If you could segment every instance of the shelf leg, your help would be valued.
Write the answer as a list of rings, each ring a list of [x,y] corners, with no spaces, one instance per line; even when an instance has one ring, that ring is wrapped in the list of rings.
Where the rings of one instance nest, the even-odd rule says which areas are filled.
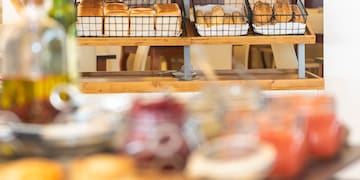
[[[298,77],[301,79],[305,78],[305,44],[299,44],[297,45],[298,61]]]
[[[187,80],[192,80],[191,64],[190,59],[190,46],[184,46],[184,67],[183,65],[184,71],[184,76],[183,80],[189,81]]]

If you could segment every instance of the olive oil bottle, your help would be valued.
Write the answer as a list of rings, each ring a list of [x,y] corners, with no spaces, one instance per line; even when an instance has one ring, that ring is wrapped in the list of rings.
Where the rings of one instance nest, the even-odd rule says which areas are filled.
[[[28,0],[26,6],[23,10],[21,20],[12,27],[11,33],[5,38],[3,66],[3,86],[0,99],[0,104],[2,109],[9,110],[15,112],[23,122],[30,123],[47,123],[52,121],[58,112],[49,102],[49,96],[53,88],[60,83],[68,83],[70,79],[69,77],[68,62],[66,51],[66,33],[63,27],[58,23],[49,17],[45,9],[42,5],[42,0]]]

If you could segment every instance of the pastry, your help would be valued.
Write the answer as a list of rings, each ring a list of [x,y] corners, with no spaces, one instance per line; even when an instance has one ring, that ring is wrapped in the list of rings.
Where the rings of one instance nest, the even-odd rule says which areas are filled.
[[[58,162],[51,160],[43,158],[25,158],[10,162],[2,167],[0,170],[0,179],[3,180],[35,180],[33,179],[40,180],[61,180],[65,179],[64,170],[62,166]]]
[[[305,23],[305,19],[300,10],[298,6],[294,4],[294,5],[291,6],[292,8],[294,18],[293,16],[293,22],[301,23]]]
[[[173,36],[179,33],[181,29],[181,20],[182,22],[181,15],[181,11],[177,3],[170,3],[168,4],[156,4],[155,3],[154,8],[156,12],[155,27],[157,34],[161,35],[162,36]]]
[[[274,14],[276,22],[289,22],[292,18],[292,10],[290,5],[289,2],[276,2],[274,6]]]
[[[205,24],[205,21],[203,12],[199,10],[197,10],[196,13],[196,20],[197,24]]]
[[[104,35],[107,36],[128,36],[129,32],[129,12],[126,10],[107,10],[106,12],[105,10],[104,23]]]
[[[97,154],[77,159],[71,162],[69,169],[69,180],[116,180],[123,179],[125,180],[130,179],[134,179],[136,173],[135,172],[136,168],[133,160],[131,157],[109,154]]]
[[[238,11],[234,11],[232,14],[233,22],[235,24],[244,24],[245,22],[243,15]]]
[[[233,21],[232,14],[228,13],[225,13],[224,16],[224,24],[233,24]]]
[[[77,15],[77,23],[76,21],[77,35],[80,36],[102,36],[103,12],[101,8],[83,7],[82,6],[78,8]]]
[[[130,36],[153,36],[155,35],[155,31],[154,27],[155,23],[154,16],[155,16],[155,12],[153,9],[149,8],[131,8],[129,9],[130,13]]]
[[[257,1],[254,6],[253,11],[253,19],[254,23],[259,24],[265,24],[270,22],[271,21],[272,13],[272,9],[269,3],[266,3],[261,1]]]
[[[223,24],[224,20],[224,11],[222,7],[220,6],[214,6],[212,9],[211,14],[212,18],[211,16],[211,25],[219,25]]]

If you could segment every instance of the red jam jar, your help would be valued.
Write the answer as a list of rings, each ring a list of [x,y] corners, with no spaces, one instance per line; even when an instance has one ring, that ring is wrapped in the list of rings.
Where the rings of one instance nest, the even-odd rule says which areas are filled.
[[[305,97],[302,106],[301,110],[305,119],[307,123],[307,135],[308,149],[309,153],[313,158],[322,159],[326,159],[334,157],[340,150],[344,141],[344,129],[341,125],[337,118],[335,108],[335,102],[334,98],[328,95],[317,95],[315,96]]]
[[[265,109],[267,110],[261,111],[257,117],[257,119],[260,137],[262,141],[272,144],[275,148],[277,152],[276,159],[274,163],[273,168],[270,174],[270,178],[294,178],[301,173],[305,165],[307,156],[306,147],[305,128],[304,120],[298,115],[297,111],[293,108],[286,107],[281,107],[277,105],[271,105]]]
[[[139,99],[135,100],[128,113],[129,123],[128,133],[125,139],[125,144],[124,148],[125,152],[133,156],[136,161],[138,166],[142,168],[150,168],[162,170],[181,170],[185,165],[185,161],[188,154],[188,151],[185,139],[182,133],[182,129],[183,123],[187,115],[185,106],[174,98],[170,97],[165,97],[152,100]]]

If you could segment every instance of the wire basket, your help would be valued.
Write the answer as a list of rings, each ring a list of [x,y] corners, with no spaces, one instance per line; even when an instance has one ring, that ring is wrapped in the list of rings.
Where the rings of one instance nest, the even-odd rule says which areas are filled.
[[[77,36],[84,37],[92,37],[103,36],[103,1],[101,0],[86,0],[88,1],[76,2],[75,1],[76,11],[76,30]]]
[[[247,5],[251,12],[251,23],[253,31],[258,34],[267,35],[285,35],[300,34],[304,34],[306,30],[306,22],[308,14],[305,8],[303,3],[299,0],[246,0],[248,1]]]
[[[195,20],[195,26],[199,35],[202,36],[234,36],[247,35],[249,27],[248,20],[249,15],[245,1],[246,0],[192,0],[194,14]]]
[[[92,36],[115,37],[159,37],[180,36],[182,33],[184,9],[182,1],[174,2],[170,0],[125,0],[121,2],[110,1],[101,1],[102,5],[98,7],[102,10],[102,15],[96,16],[79,16],[79,12],[77,18],[77,36]],[[158,12],[156,8],[164,4],[171,5],[171,3],[177,3],[178,11],[172,13],[166,12]],[[116,3],[122,5],[122,7],[115,7]],[[106,7],[110,4],[112,9]],[[80,4],[76,7],[81,7],[81,2]],[[93,2],[97,0],[89,0]]]

